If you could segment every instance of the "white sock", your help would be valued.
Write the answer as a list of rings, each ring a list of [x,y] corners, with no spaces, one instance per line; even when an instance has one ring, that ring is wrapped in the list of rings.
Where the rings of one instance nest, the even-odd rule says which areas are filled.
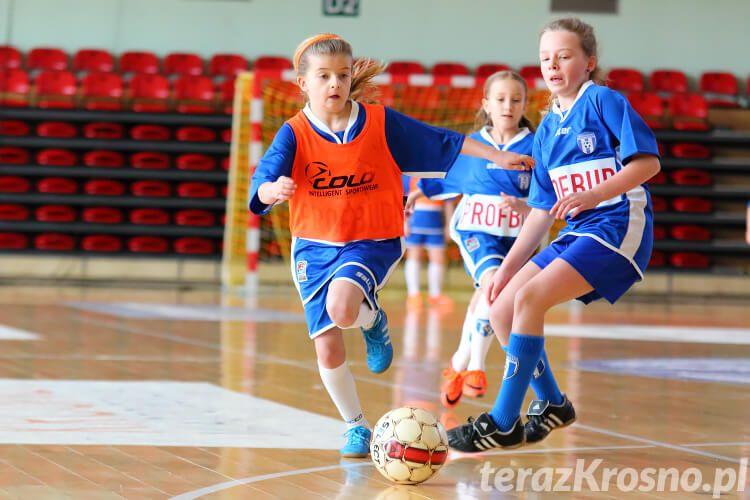
[[[409,295],[415,295],[419,294],[420,284],[419,279],[420,263],[417,259],[407,258],[405,264],[405,277],[407,289]]]
[[[331,369],[323,367],[318,361],[319,372],[322,382],[346,424],[348,428],[363,426],[371,430],[370,425],[363,414],[356,390],[354,379],[345,361],[338,367]]]
[[[429,296],[434,297],[440,295],[441,293],[443,276],[444,272],[442,264],[428,263],[428,288]]]
[[[467,370],[480,370],[484,371],[487,353],[495,338],[494,332],[489,323],[489,313],[490,307],[486,300],[486,295],[482,294],[479,298],[475,310],[474,331],[471,338],[471,356]]]
[[[467,310],[462,329],[461,339],[458,347],[451,359],[451,367],[456,371],[462,371],[466,369],[471,355],[470,343],[475,324],[474,316],[469,306]]]
[[[402,348],[403,357],[408,360],[413,361],[417,361],[419,357],[419,327],[418,322],[419,318],[418,313],[411,311],[407,311],[405,321]]]
[[[376,319],[378,310],[372,310],[366,302],[361,302],[359,312],[357,318],[354,323],[347,328],[354,328],[359,327],[367,329],[372,327]]]

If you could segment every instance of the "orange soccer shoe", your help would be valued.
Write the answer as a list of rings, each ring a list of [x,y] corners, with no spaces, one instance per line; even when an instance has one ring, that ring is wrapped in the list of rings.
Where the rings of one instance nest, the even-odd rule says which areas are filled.
[[[443,383],[441,386],[441,403],[447,408],[454,408],[458,403],[463,393],[464,377],[465,371],[457,372],[450,367],[443,370]]]
[[[431,306],[436,308],[442,312],[451,312],[454,307],[454,301],[449,297],[445,295],[441,294],[440,295],[430,296],[427,299]]]
[[[422,298],[420,294],[416,294],[412,295],[408,295],[406,304],[408,311],[419,311],[422,307]]]
[[[487,380],[484,371],[480,370],[473,370],[465,372],[462,391],[464,395],[471,397],[481,397],[487,392]]]

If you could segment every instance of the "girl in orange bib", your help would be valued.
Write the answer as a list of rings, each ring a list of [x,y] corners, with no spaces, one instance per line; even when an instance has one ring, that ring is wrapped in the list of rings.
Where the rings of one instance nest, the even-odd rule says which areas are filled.
[[[274,204],[289,201],[292,242],[292,274],[303,303],[310,336],[314,342],[321,379],[347,426],[346,443],[341,450],[342,456],[363,457],[369,453],[370,426],[362,412],[352,375],[346,363],[342,329],[358,327],[362,329],[367,349],[367,364],[371,371],[379,374],[389,367],[393,356],[386,316],[378,302],[378,291],[383,287],[404,252],[403,233],[404,220],[402,174],[425,177],[443,177],[460,153],[486,158],[507,168],[526,169],[534,165],[531,157],[497,150],[454,132],[429,126],[382,106],[360,103],[355,100],[372,86],[371,79],[385,68],[370,59],[360,59],[353,65],[351,45],[336,35],[324,34],[309,38],[300,44],[294,57],[298,85],[308,100],[306,107],[281,127],[251,178],[250,209],[257,214],[267,213]]]

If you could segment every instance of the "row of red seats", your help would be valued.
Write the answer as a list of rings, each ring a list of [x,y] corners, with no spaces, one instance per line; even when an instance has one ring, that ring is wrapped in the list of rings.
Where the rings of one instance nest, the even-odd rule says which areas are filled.
[[[88,195],[103,196],[122,196],[126,194],[126,189],[132,196],[147,197],[169,197],[173,195],[173,185],[168,182],[160,180],[140,180],[132,182],[127,186],[125,182],[109,179],[93,179],[83,182],[82,187],[76,179],[61,177],[43,177],[34,183],[35,192],[53,194],[77,194],[79,190]],[[174,194],[181,198],[215,198],[221,196],[226,197],[226,185],[218,186],[211,183],[192,181],[178,183],[174,185]],[[6,175],[0,177],[0,193],[29,193],[32,189],[32,180],[19,176]]]
[[[210,211],[198,209],[188,209],[178,210],[172,215],[165,210],[157,208],[139,208],[128,211],[128,221],[132,224],[155,225],[168,225],[172,220],[174,224],[182,226],[214,226],[217,222],[217,217]],[[79,216],[75,208],[65,205],[43,205],[33,209],[22,204],[0,204],[0,221],[24,221],[32,218],[37,221],[44,222],[75,222]],[[124,222],[125,217],[121,209],[113,207],[90,207],[80,210],[80,220],[84,222],[102,224],[119,224]],[[224,222],[223,214],[219,220],[223,226]]]
[[[197,237],[184,237],[175,239],[171,244],[166,238],[151,236],[140,236],[130,237],[125,241],[118,237],[110,235],[91,235],[81,238],[78,246],[81,250],[95,252],[121,252],[124,248],[123,242],[129,251],[135,253],[167,253],[171,247],[174,252],[184,254],[211,254],[216,252],[216,248],[222,246],[210,239]],[[76,238],[72,235],[57,233],[43,233],[33,237],[32,244],[34,249],[52,251],[70,251],[76,249]],[[22,250],[28,248],[30,236],[21,233],[9,232],[0,232],[0,249]]]
[[[169,99],[176,101],[176,111],[187,113],[212,113],[218,110],[231,114],[234,91],[234,78],[230,77],[215,85],[210,78],[202,76],[183,76],[172,82],[162,75],[137,74],[125,82],[118,73],[89,73],[80,81],[80,98],[85,109],[115,111],[124,109],[124,99],[132,110],[147,112],[167,112],[170,107]],[[79,96],[79,83],[74,73],[63,70],[45,70],[36,75],[32,80],[26,71],[19,69],[8,69],[0,81],[0,104],[11,107],[25,107],[31,105],[32,97],[36,98],[35,105],[41,108],[68,109],[76,107],[76,100]]]
[[[656,240],[662,240],[670,237],[673,239],[685,241],[707,241],[711,240],[711,231],[707,228],[702,226],[691,224],[679,225],[673,226],[669,229],[656,223],[653,228],[654,238]]]
[[[155,141],[166,141],[172,139],[185,142],[213,142],[220,140],[227,143],[231,142],[232,134],[231,128],[218,131],[210,128],[194,126],[184,126],[173,130],[166,126],[150,124],[133,125],[128,131],[127,137],[134,140]],[[41,137],[64,138],[75,138],[80,134],[77,126],[68,122],[46,121],[37,124],[34,128],[35,135]],[[81,131],[83,136],[87,138],[108,139],[125,139],[125,131],[122,125],[105,122],[96,122],[85,125]],[[0,120],[0,135],[20,137],[32,135],[32,129],[29,123],[19,120]]]
[[[708,268],[710,265],[710,257],[702,253],[694,252],[678,252],[668,255],[660,251],[654,251],[651,256],[649,263],[649,267],[661,267],[669,265],[679,268]]]
[[[652,206],[654,212],[665,212],[671,210],[676,212],[695,213],[711,213],[713,210],[713,205],[711,201],[707,199],[696,197],[677,197],[669,201],[661,196],[651,196]]]
[[[83,165],[95,167],[121,167],[125,165],[125,156],[119,152],[104,150],[95,150],[84,153],[80,158],[70,150],[53,148],[38,151],[34,156],[36,164],[48,166],[76,166],[81,160]],[[131,167],[145,169],[169,169],[173,163],[176,168],[183,170],[213,170],[217,168],[217,159],[207,155],[195,153],[188,153],[177,155],[173,160],[167,153],[142,151],[131,155],[128,159],[128,163]],[[31,163],[31,153],[26,149],[14,147],[0,147],[0,164],[13,165],[25,165]],[[229,170],[229,157],[224,157],[219,163],[223,170]]]
[[[673,94],[667,99],[662,98],[659,94],[650,92],[631,92],[626,95],[630,103],[652,129],[661,129],[671,127],[678,130],[707,131],[712,128],[708,120],[708,104],[703,95],[699,94],[686,92]]]

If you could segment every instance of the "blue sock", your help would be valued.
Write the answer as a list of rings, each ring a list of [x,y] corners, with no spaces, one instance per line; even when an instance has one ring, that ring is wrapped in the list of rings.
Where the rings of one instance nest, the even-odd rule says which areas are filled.
[[[503,379],[500,390],[490,414],[500,430],[505,431],[509,430],[520,416],[521,405],[544,347],[544,340],[543,336],[523,335],[511,332],[506,352],[506,361]]]
[[[538,399],[543,400],[547,400],[554,404],[560,404],[563,398],[550,367],[546,354],[546,350],[543,350],[541,356],[535,369],[530,384]]]

